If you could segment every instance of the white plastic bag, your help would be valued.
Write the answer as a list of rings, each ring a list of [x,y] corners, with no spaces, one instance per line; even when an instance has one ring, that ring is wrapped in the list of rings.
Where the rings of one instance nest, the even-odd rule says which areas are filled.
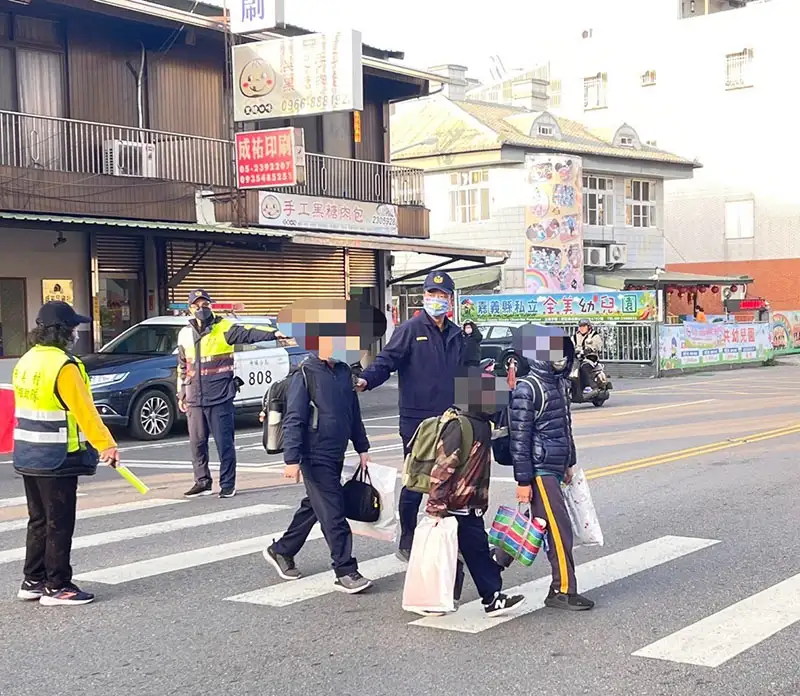
[[[603,546],[604,540],[603,535],[589,489],[587,480],[584,472],[581,467],[576,467],[571,483],[563,487],[564,500],[570,519],[574,537],[573,546]]]
[[[420,614],[453,612],[455,608],[454,601],[454,590],[458,551],[458,523],[454,517],[436,518],[427,515],[416,527],[408,568],[406,574],[402,602],[403,610]]]
[[[377,491],[381,500],[381,512],[378,521],[374,523],[348,520],[351,530],[355,534],[372,538],[383,541],[395,542],[397,533],[397,521],[395,495],[397,480],[397,469],[370,462],[368,468],[371,484]],[[359,460],[345,460],[342,476],[342,485],[352,479],[359,465]]]

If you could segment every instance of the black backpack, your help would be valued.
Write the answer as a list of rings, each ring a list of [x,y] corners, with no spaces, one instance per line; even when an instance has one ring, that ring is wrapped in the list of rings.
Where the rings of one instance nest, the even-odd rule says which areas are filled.
[[[272,384],[265,393],[262,402],[263,424],[262,443],[268,454],[276,454],[284,452],[284,441],[283,426],[287,405],[287,398],[290,381],[299,371],[306,387],[309,392],[312,416],[311,429],[317,429],[317,410],[315,399],[314,381],[308,379],[308,374],[302,364],[291,369],[285,378]]]
[[[505,466],[512,466],[513,462],[510,450],[510,406],[498,413],[492,433],[492,452],[496,463]],[[538,400],[537,418],[542,416],[546,406],[546,393],[543,386],[537,377],[528,375],[519,379],[528,383],[533,391],[535,404]]]

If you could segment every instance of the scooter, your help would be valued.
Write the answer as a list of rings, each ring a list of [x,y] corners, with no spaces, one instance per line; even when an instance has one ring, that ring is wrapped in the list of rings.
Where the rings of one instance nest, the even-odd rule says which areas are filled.
[[[599,360],[599,356],[592,354],[584,354],[579,351],[576,355],[575,363],[569,377],[571,384],[571,403],[591,403],[596,407],[602,407],[609,398],[613,385],[604,370],[604,366]],[[584,362],[592,367],[592,380],[590,392],[584,392],[581,386],[580,368]]]

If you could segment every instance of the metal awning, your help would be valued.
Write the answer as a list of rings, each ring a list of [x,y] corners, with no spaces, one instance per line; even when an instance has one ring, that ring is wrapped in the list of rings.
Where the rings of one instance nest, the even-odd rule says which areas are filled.
[[[452,277],[457,290],[482,286],[500,282],[501,272],[499,266],[484,266],[486,267],[475,268],[471,270],[447,270],[448,274]],[[421,278],[417,277],[413,277],[405,280],[401,283],[396,283],[402,285],[421,285]]]
[[[213,225],[125,219],[66,216],[0,211],[0,219],[28,222],[66,225],[123,228],[165,232],[192,233],[212,238],[216,236],[234,237],[265,238],[300,244],[416,253],[444,257],[444,261],[389,282],[396,283],[408,277],[424,276],[430,271],[457,261],[472,263],[458,270],[469,270],[501,265],[510,257],[510,252],[447,244],[433,240],[390,236],[366,235],[351,233],[323,232],[257,227],[242,228],[224,224]]]
[[[586,283],[614,290],[624,290],[629,285],[652,287],[678,286],[689,287],[700,285],[746,285],[752,283],[753,279],[748,276],[728,276],[695,274],[669,271],[662,273],[657,273],[650,269],[637,269],[613,271],[591,271],[587,269],[584,274]]]

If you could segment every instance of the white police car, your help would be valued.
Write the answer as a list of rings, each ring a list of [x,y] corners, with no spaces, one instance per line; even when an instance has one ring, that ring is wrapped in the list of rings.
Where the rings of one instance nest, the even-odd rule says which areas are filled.
[[[178,419],[183,417],[177,406],[177,349],[178,333],[188,322],[186,315],[150,318],[130,328],[101,348],[97,353],[81,356],[88,372],[94,401],[101,416],[108,425],[124,426],[137,439],[154,441],[167,437]],[[243,383],[234,403],[238,411],[252,411],[257,414],[268,385],[286,376],[290,368],[302,360],[307,352],[297,347],[276,347],[273,342],[235,347],[235,374]],[[262,325],[275,322],[273,317],[227,315],[235,323]]]

